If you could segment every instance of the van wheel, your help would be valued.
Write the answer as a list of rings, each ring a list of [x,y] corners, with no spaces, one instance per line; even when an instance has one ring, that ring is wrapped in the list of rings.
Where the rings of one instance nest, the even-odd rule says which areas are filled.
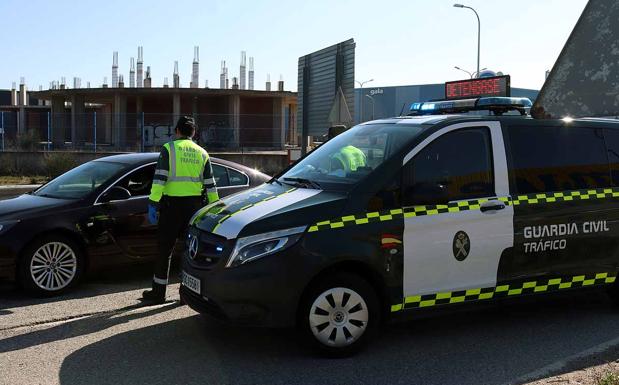
[[[606,291],[613,304],[614,305],[618,307],[619,307],[619,286],[616,280],[611,286],[610,284]]]
[[[345,357],[356,353],[363,347],[379,324],[380,315],[378,298],[370,284],[360,277],[353,274],[341,273],[329,277],[311,288],[302,305],[299,324],[306,339],[312,346],[324,354],[333,357]]]
[[[83,269],[84,261],[79,245],[67,237],[57,235],[53,236],[47,236],[33,242],[24,249],[18,271],[19,280],[22,286],[35,294],[52,296],[62,293],[74,285],[80,277]]]

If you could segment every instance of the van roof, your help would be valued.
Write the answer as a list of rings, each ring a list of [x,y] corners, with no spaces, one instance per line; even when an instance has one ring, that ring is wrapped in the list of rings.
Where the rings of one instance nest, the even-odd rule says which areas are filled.
[[[535,119],[530,116],[504,115],[500,116],[490,115],[460,114],[441,115],[402,116],[370,121],[362,123],[362,125],[379,124],[399,124],[422,125],[432,125],[440,123],[450,123],[470,121],[512,121],[510,122],[525,121],[528,123],[532,123],[545,124],[543,123],[554,124],[572,122],[572,124],[585,123],[594,123],[595,125],[619,127],[619,119],[611,118],[580,118],[567,120],[565,119]]]

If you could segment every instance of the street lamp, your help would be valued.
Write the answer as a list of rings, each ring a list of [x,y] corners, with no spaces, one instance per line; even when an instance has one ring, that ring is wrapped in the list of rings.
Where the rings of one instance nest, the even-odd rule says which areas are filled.
[[[479,73],[477,72],[471,72],[461,68],[457,66],[454,66],[455,69],[462,71],[466,73],[470,76],[471,80],[474,77],[479,77]],[[483,71],[487,69],[486,66],[479,71]]]
[[[365,95],[365,97],[369,98],[372,102],[372,111],[371,120],[374,120],[374,113],[375,101],[373,97],[369,95]]]
[[[478,14],[475,10],[474,8],[461,4],[454,4],[453,6],[457,8],[466,8],[472,10],[475,14],[477,18],[478,24],[478,41],[477,60],[477,76],[479,76],[480,68],[480,19]]]
[[[369,79],[371,80],[361,81],[356,81],[360,86],[362,97],[363,95],[363,85],[370,82],[374,81],[374,79]],[[360,101],[360,124],[363,120],[363,103],[364,99],[362,98]]]

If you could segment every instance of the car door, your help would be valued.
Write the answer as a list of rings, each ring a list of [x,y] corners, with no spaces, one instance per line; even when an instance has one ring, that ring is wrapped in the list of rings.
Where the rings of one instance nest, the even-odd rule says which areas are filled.
[[[152,258],[157,254],[156,226],[149,223],[147,217],[148,198],[155,169],[155,163],[139,166],[119,179],[112,187],[120,187],[125,189],[129,192],[130,198],[105,202],[105,192],[100,196],[96,205],[101,223],[113,241],[122,251],[125,257],[132,259],[143,259]]]
[[[612,188],[613,183],[608,162],[615,163],[617,158],[614,148],[619,139],[612,131],[604,133],[602,129],[579,124],[560,121],[544,121],[540,122],[513,122],[504,129],[510,156],[510,178],[512,186],[515,215],[515,251],[502,259],[499,272],[499,279],[507,281],[528,278],[532,280],[538,279],[538,292],[557,289],[556,285],[539,285],[544,279],[562,283],[564,288],[603,283],[594,279],[597,274],[615,273],[617,264],[619,216]],[[582,284],[583,279],[572,282],[574,277],[587,277]]]
[[[249,177],[244,173],[239,170],[216,163],[214,161],[212,165],[214,177],[220,198],[227,196],[246,189],[249,187]]]
[[[495,287],[497,280],[497,270],[502,253],[513,246],[513,207],[507,204],[509,190],[505,151],[500,123],[493,121],[455,124],[441,129],[430,136],[412,150],[404,159],[402,185],[402,194],[404,205],[404,262],[403,287],[405,299],[404,308],[432,306],[443,303],[462,302],[466,297],[457,291]]]

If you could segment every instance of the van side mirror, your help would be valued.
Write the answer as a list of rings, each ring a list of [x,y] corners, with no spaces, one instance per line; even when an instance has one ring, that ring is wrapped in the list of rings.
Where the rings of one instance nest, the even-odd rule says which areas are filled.
[[[411,187],[407,193],[405,198],[407,202],[407,205],[446,205],[449,201],[448,189],[446,185],[439,183],[418,183]]]
[[[101,198],[101,202],[104,203],[129,199],[131,197],[131,193],[126,189],[122,187],[118,186],[114,186],[108,190]]]

